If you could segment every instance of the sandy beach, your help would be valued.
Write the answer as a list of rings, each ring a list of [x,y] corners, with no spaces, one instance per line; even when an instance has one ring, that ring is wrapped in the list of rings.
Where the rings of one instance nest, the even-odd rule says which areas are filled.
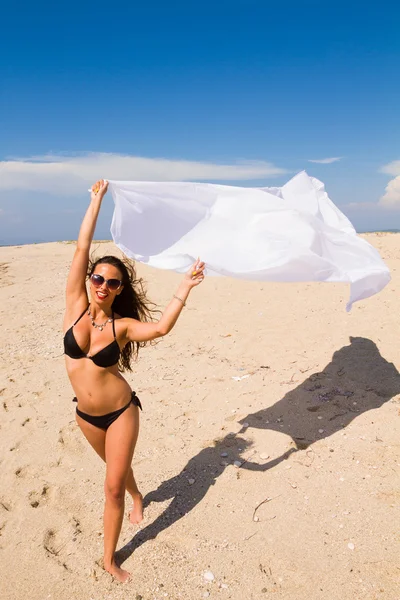
[[[172,333],[157,344],[142,350],[133,372],[126,377],[143,403],[140,436],[132,466],[145,498],[145,519],[138,528],[125,520],[119,545],[125,568],[133,574],[131,583],[118,584],[101,568],[104,465],[84,439],[75,422],[73,394],[65,371],[61,332],[66,277],[76,245],[64,242],[0,248],[1,339],[0,364],[1,423],[0,546],[0,600],[146,600],[215,598],[237,600],[399,600],[400,596],[400,399],[399,352],[400,234],[367,234],[366,239],[378,249],[392,271],[392,281],[379,295],[355,305],[350,315],[344,311],[350,289],[344,284],[277,284],[210,278],[192,292],[186,308]],[[150,298],[163,308],[175,291],[180,275],[138,265],[138,271],[147,281]],[[111,242],[93,244],[97,256],[119,252]]]

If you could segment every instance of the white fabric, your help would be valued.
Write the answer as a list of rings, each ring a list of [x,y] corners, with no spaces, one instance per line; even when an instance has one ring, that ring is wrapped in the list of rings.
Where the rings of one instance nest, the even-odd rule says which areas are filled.
[[[368,297],[380,291],[390,280],[389,271],[377,251],[365,240],[357,236],[352,224],[330,200],[321,182],[302,171],[281,188],[249,188],[202,183],[168,182],[108,181],[115,205],[111,231],[115,243],[127,256],[155,267],[185,272],[198,257],[205,261],[208,275],[222,275],[245,279],[290,282],[313,281],[349,282],[351,286],[348,311],[354,302]]]

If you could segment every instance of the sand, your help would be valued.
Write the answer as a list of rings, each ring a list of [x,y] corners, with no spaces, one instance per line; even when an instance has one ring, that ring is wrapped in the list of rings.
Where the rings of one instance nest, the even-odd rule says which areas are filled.
[[[173,332],[155,346],[143,349],[132,374],[126,376],[143,403],[141,430],[133,467],[147,504],[144,523],[138,528],[125,520],[119,544],[125,568],[133,573],[130,584],[116,584],[101,567],[104,465],[83,438],[74,420],[73,394],[64,367],[61,330],[66,276],[75,247],[71,242],[0,248],[1,305],[0,410],[1,483],[0,488],[0,600],[71,600],[141,600],[222,598],[238,600],[283,599],[400,600],[399,490],[400,401],[399,348],[400,235],[372,234],[366,238],[378,248],[392,270],[393,280],[381,294],[355,305],[351,314],[344,312],[349,287],[335,284],[274,284],[210,278],[192,292],[188,305]],[[148,281],[149,295],[162,307],[169,301],[181,277],[139,265],[138,270]],[[98,244],[97,254],[117,252],[112,243]]]

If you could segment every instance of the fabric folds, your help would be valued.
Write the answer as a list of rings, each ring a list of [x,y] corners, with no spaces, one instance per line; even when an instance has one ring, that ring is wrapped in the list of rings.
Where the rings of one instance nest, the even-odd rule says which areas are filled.
[[[108,181],[115,205],[111,231],[115,244],[129,257],[154,267],[185,272],[198,257],[205,261],[208,275],[221,275],[250,280],[291,282],[316,281],[350,283],[350,298],[346,309],[350,310],[353,303],[377,293],[391,280],[389,270],[376,250],[365,240],[357,235],[351,223],[329,198],[322,182],[301,172],[280,188],[250,188],[203,183],[167,182]]]

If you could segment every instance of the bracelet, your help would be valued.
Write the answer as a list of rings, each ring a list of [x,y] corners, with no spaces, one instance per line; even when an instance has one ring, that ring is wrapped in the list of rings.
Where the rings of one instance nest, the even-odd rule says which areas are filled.
[[[172,297],[174,298],[181,302],[183,306],[186,306],[186,302],[179,297],[175,295]]]

